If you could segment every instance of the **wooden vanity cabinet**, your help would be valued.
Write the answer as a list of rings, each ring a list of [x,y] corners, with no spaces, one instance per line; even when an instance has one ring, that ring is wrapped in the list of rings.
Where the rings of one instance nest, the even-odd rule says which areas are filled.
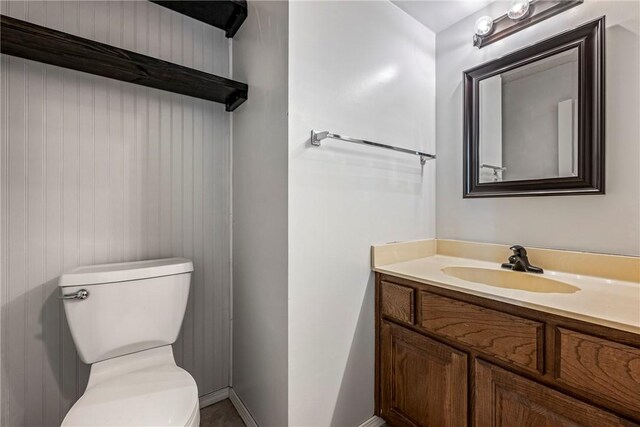
[[[537,426],[640,426],[640,336],[630,333],[413,281],[376,273],[376,413],[391,426],[433,427],[448,426],[501,427]]]

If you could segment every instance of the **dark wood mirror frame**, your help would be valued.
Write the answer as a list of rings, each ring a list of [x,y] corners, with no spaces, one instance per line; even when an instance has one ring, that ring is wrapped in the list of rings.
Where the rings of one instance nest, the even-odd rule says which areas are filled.
[[[604,60],[605,16],[598,19],[499,58],[463,72],[464,96],[464,135],[463,160],[464,198],[596,194],[604,194],[605,190],[604,104],[605,64]],[[537,179],[480,183],[479,146],[479,81],[574,48],[578,48],[578,135],[577,176]]]

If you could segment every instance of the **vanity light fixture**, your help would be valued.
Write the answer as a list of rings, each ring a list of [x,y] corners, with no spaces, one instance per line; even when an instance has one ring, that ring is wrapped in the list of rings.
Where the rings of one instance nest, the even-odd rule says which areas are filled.
[[[474,27],[473,45],[480,48],[506,37],[536,23],[546,19],[575,6],[581,4],[585,0],[514,0],[509,9],[505,14],[493,19],[489,16],[483,16],[476,21]]]

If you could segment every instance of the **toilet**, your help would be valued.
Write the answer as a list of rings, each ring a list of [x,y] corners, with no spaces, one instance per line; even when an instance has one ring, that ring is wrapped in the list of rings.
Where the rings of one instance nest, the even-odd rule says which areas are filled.
[[[62,426],[198,426],[200,421],[198,391],[194,380],[187,372],[176,365],[171,346],[177,339],[186,309],[193,266],[191,260],[180,258],[154,260],[80,267],[60,276],[59,286],[69,327],[81,361],[91,365],[87,389],[63,419]]]

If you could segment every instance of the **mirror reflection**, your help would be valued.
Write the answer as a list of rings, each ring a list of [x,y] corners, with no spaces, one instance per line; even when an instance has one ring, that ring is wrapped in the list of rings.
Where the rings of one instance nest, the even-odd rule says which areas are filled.
[[[574,48],[479,81],[479,183],[577,176],[578,134],[578,49]]]

